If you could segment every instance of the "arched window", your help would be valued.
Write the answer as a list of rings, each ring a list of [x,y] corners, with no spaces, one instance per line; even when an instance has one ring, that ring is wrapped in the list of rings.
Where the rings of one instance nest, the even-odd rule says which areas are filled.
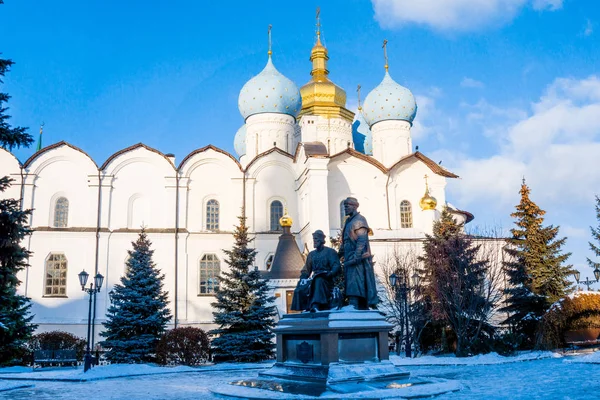
[[[340,203],[340,228],[343,228],[345,223],[346,217],[344,206],[344,201],[343,199]]]
[[[200,261],[199,270],[199,294],[203,295],[206,294],[213,294],[218,286],[218,282],[217,278],[220,274],[220,262],[215,254],[205,254]]]
[[[412,208],[411,204],[408,200],[403,200],[400,204],[400,218],[401,228],[413,228]]]
[[[216,199],[212,199],[207,202],[206,209],[206,229],[208,230],[215,231],[219,230],[219,203]]]
[[[44,296],[51,296],[62,297],[66,296],[67,268],[67,260],[64,254],[50,254],[45,263],[45,281]]]
[[[282,229],[279,223],[279,219],[283,216],[283,204],[277,200],[273,200],[270,205],[270,231],[281,231]]]
[[[56,201],[55,205],[54,214],[54,225],[52,226],[59,228],[63,228],[67,227],[68,219],[68,215],[69,203],[67,198],[63,197],[59,197]]]

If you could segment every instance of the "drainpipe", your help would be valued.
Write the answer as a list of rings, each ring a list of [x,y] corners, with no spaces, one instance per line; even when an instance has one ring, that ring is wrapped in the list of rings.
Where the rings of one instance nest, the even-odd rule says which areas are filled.
[[[175,289],[174,300],[174,328],[177,328],[178,316],[178,249],[179,227],[178,216],[179,218],[179,183],[180,179],[179,170],[176,170],[176,191],[175,202],[176,200],[175,209],[175,243],[174,250],[175,248],[174,261],[174,266],[175,280],[174,285]]]
[[[389,184],[391,176],[391,171],[388,171],[388,175],[386,185],[386,198],[388,227],[389,230],[391,230],[391,224],[390,209],[389,190]]]
[[[98,274],[99,270],[99,242],[100,236],[101,214],[101,172],[102,171],[98,170],[98,185],[97,208],[97,224],[96,229],[95,252],[95,274]],[[90,349],[93,351],[94,345],[95,326],[97,299],[97,295],[95,294],[91,297],[93,297],[93,313],[91,327],[92,328]],[[106,285],[105,290],[106,292]]]

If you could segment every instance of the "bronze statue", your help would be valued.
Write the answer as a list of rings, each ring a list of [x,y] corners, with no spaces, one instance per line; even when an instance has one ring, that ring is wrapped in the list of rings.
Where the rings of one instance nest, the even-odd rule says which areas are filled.
[[[368,238],[369,230],[368,224],[365,218],[357,210],[359,204],[356,198],[348,197],[344,202],[344,209],[347,217],[342,232],[342,241],[340,245],[339,255],[343,260],[343,266],[345,281],[345,294],[348,299],[350,305],[356,309],[363,310],[370,308],[375,308],[378,302],[375,278],[370,247]]]
[[[308,311],[315,312],[329,309],[332,294],[334,277],[340,273],[340,265],[339,258],[335,250],[325,246],[325,234],[320,230],[313,232],[313,244],[315,249],[308,254],[305,265],[301,272],[300,281],[294,292],[291,310],[300,311]]]

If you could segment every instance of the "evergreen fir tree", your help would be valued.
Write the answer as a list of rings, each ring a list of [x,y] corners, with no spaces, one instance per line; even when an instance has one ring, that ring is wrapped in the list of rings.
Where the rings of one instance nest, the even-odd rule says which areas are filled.
[[[162,290],[164,278],[152,260],[154,250],[150,249],[151,243],[143,227],[137,240],[132,242],[133,250],[128,250],[129,258],[126,264],[126,274],[113,289],[112,302],[107,312],[107,320],[104,324],[106,330],[100,334],[107,339],[100,344],[109,350],[106,355],[108,360],[117,363],[141,363],[153,361],[156,345],[171,318],[170,312],[168,308],[168,293]]]
[[[563,265],[571,253],[561,253],[561,249],[567,238],[557,239],[559,227],[549,226],[543,227],[545,211],[541,209],[529,198],[530,190],[524,179],[520,190],[521,200],[515,211],[511,215],[516,220],[505,250],[509,260],[504,262],[504,266],[508,279],[509,287],[505,289],[506,299],[506,306],[501,309],[510,315],[503,323],[510,325],[514,332],[519,338],[524,348],[534,347],[540,319],[553,303],[571,291],[571,283],[567,278],[573,271],[571,265]]]
[[[20,283],[17,273],[27,267],[30,252],[20,244],[26,236],[30,235],[31,231],[27,225],[27,220],[32,210],[21,210],[20,201],[13,199],[0,200],[0,365],[11,363],[23,355],[23,347],[25,343],[32,335],[37,326],[30,323],[33,317],[29,312],[31,305],[28,298],[17,293],[17,288]],[[10,179],[3,176],[0,180],[0,192],[4,192],[10,185]]]
[[[593,269],[600,268],[600,196],[595,196],[596,203],[595,208],[596,214],[596,218],[598,222],[598,226],[596,228],[590,227],[592,237],[592,241],[588,242],[590,249],[598,261],[595,261],[590,258],[587,258],[587,262],[589,266]]]
[[[226,262],[231,270],[222,273],[218,279],[219,285],[215,292],[216,302],[212,303],[214,320],[219,327],[209,333],[214,336],[212,347],[215,360],[222,361],[255,362],[273,357],[275,345],[272,340],[274,336],[272,330],[275,325],[274,317],[278,313],[273,303],[275,298],[269,294],[268,280],[262,279],[259,270],[253,267],[256,254],[255,249],[249,247],[248,229],[246,225],[246,217],[238,217],[239,223],[234,232],[235,243],[231,250],[223,250],[227,256]]]
[[[22,210],[20,201],[13,199],[2,199],[0,203],[0,365],[12,363],[22,356],[23,345],[31,336],[37,326],[30,323],[33,317],[29,312],[31,305],[29,299],[16,293],[20,282],[16,274],[28,266],[29,251],[21,245],[22,240],[32,233],[26,222],[32,210]],[[6,114],[8,108],[3,105],[11,96],[0,92],[0,147],[10,150],[16,148],[28,146],[33,140],[24,127],[12,127],[8,122],[10,116]],[[4,83],[2,79],[13,63],[10,59],[0,59],[0,83]],[[12,179],[0,176],[0,192],[4,192],[11,185]]]
[[[441,325],[444,321],[449,324],[456,335],[457,341],[456,356],[465,356],[471,353],[473,347],[481,337],[482,329],[487,326],[487,319],[493,306],[486,295],[485,284],[486,274],[490,263],[486,260],[477,260],[478,246],[474,245],[471,239],[462,232],[461,226],[457,224],[446,207],[444,207],[440,220],[435,222],[433,228],[433,235],[427,235],[424,244],[424,255],[422,256],[424,285],[423,290],[424,298],[428,300],[428,305],[432,316],[432,320]]]

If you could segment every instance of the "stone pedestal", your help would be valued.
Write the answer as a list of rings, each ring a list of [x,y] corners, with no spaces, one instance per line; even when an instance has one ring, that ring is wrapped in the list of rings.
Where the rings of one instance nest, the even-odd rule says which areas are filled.
[[[393,365],[389,360],[388,333],[392,327],[378,311],[325,311],[321,312],[284,315],[275,330],[277,345],[277,361],[273,367],[259,375],[272,377],[330,384],[353,381],[394,379],[410,375]]]

